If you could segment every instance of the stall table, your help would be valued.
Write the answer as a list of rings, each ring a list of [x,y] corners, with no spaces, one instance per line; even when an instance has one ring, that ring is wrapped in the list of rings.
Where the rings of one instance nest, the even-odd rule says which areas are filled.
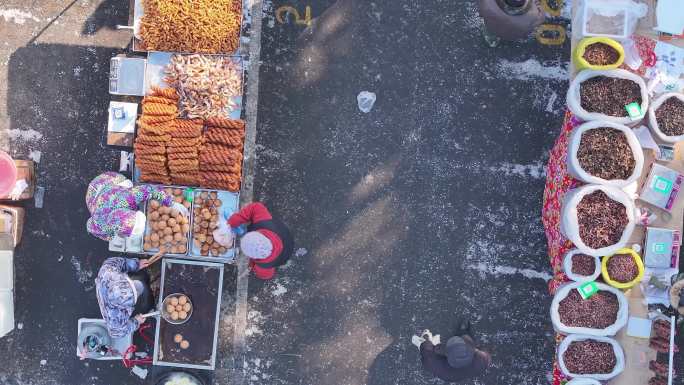
[[[153,365],[212,370],[215,368],[218,330],[220,311],[224,264],[164,258],[162,262],[161,273],[161,283],[158,307],[162,309],[164,298],[170,294],[179,293],[186,295],[191,301],[193,308],[193,312],[190,318],[185,323],[178,325],[171,324],[160,317],[159,321],[156,326]],[[175,334],[181,334],[191,345],[186,349],[181,349],[178,343],[174,342]]]

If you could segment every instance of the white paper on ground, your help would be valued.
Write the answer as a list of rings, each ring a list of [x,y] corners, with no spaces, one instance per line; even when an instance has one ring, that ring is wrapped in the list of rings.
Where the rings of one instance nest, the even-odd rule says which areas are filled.
[[[630,316],[628,321],[627,328],[627,335],[638,338],[643,338],[647,339],[650,338],[652,321],[648,319],[638,317]]]

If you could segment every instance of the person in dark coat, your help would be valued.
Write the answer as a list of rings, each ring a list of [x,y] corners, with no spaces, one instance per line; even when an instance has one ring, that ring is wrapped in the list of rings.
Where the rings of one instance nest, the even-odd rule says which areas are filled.
[[[460,327],[454,336],[448,339],[446,343],[441,343],[439,336],[433,337],[429,330],[425,330],[422,337],[414,336],[412,342],[420,348],[422,368],[436,377],[448,382],[454,382],[475,377],[482,375],[491,364],[491,354],[477,349],[470,333],[470,324],[466,323]]]
[[[235,235],[240,236],[240,247],[244,254],[250,258],[250,267],[257,278],[268,280],[275,277],[277,267],[285,264],[291,257],[294,252],[294,240],[288,228],[278,219],[273,217],[268,210],[262,203],[257,202],[249,204],[228,219],[228,224]]]
[[[523,39],[530,35],[545,19],[545,15],[535,0],[479,0],[479,9],[480,15],[484,20],[485,27],[483,32],[485,40],[490,47],[496,47],[501,40],[513,41]]]

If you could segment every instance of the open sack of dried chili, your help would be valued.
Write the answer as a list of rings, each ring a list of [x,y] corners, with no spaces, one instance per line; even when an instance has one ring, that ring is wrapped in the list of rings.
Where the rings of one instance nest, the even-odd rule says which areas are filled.
[[[617,341],[608,337],[600,337],[576,334],[572,334],[563,339],[558,348],[558,363],[562,373],[569,377],[578,378],[590,378],[603,381],[612,379],[618,375],[624,370],[625,362],[624,351]]]
[[[603,121],[591,121],[576,127],[570,135],[567,156],[567,168],[570,174],[577,179],[587,183],[606,185],[617,187],[624,187],[637,181],[642,172],[644,163],[643,151],[637,137],[629,127],[619,124]]]
[[[577,289],[582,286],[583,282],[571,282],[559,288],[553,298],[550,310],[552,322],[555,330],[562,334],[580,334],[594,336],[613,336],[626,325],[628,318],[628,302],[624,294],[619,290],[602,283],[596,283],[599,291],[587,298],[583,298]]]
[[[570,84],[566,99],[570,111],[579,119],[583,121],[600,120],[631,126],[638,124],[644,117],[647,111],[649,103],[649,96],[646,84],[641,77],[625,70],[615,69],[611,70],[585,70],[580,72]],[[628,105],[635,103],[641,113],[640,117],[633,117],[629,115]]]
[[[633,200],[623,191],[615,187],[596,185],[586,185],[567,192],[562,202],[560,230],[582,253],[594,256],[612,255],[621,248],[625,247],[635,227],[637,212]]]

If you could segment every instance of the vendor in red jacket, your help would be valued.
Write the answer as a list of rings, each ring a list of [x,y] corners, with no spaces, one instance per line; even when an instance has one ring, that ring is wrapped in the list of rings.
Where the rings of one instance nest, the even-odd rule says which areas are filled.
[[[266,207],[261,203],[250,203],[228,219],[228,224],[235,235],[240,236],[240,247],[244,254],[250,258],[250,266],[257,278],[266,280],[271,279],[275,276],[277,267],[285,264],[293,254],[294,242],[289,230],[281,221],[273,217]]]

